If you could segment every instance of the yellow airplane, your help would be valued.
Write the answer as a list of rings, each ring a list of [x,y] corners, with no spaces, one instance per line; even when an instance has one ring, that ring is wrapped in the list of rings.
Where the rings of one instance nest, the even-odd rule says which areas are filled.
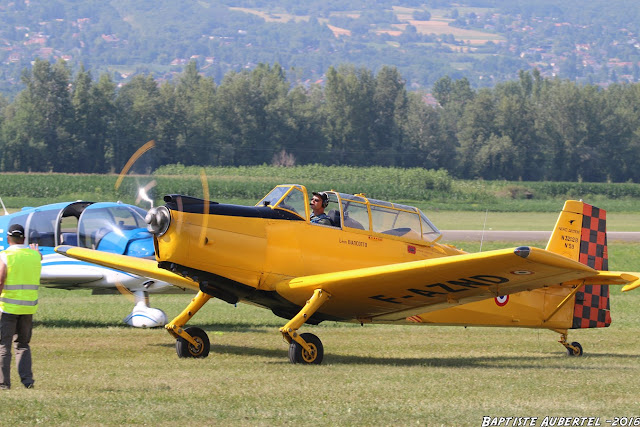
[[[581,344],[567,341],[568,329],[607,327],[611,321],[609,310],[609,285],[624,285],[623,292],[640,286],[640,273],[607,272],[606,211],[579,201],[566,201],[546,249],[526,246],[470,254],[440,242],[441,233],[420,210],[414,207],[331,191],[320,193],[330,221],[327,225],[312,223],[307,189],[303,185],[278,185],[253,207],[222,204],[180,195],[165,196],[165,206],[153,208],[146,217],[148,228],[154,235],[156,261],[100,252],[78,247],[58,246],[57,253],[147,277],[155,278],[198,291],[185,310],[165,327],[176,339],[176,350],[180,357],[206,357],[211,349],[207,334],[200,328],[184,326],[212,296],[230,303],[244,302],[266,308],[288,321],[280,330],[289,347],[289,358],[292,363],[317,364],[322,362],[324,351],[320,339],[312,333],[298,333],[303,324],[317,324],[325,320],[364,323],[520,327],[549,329],[557,332],[569,355],[583,355]]]

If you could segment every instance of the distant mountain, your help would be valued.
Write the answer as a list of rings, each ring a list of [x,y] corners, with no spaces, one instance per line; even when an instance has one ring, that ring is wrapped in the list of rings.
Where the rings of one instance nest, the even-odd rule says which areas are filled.
[[[466,78],[475,86],[491,86],[498,82],[517,78],[518,71],[538,68],[543,75],[605,85],[612,82],[637,81],[640,77],[640,11],[635,0],[538,0],[534,2],[522,0],[382,0],[374,2],[359,0],[239,0],[150,0],[0,0],[0,93],[14,94],[21,89],[20,75],[37,57],[51,61],[65,59],[75,71],[81,64],[95,76],[107,72],[119,83],[136,74],[151,73],[157,80],[170,79],[190,61],[197,61],[200,71],[220,82],[226,73],[254,67],[258,63],[279,63],[288,73],[289,78],[301,83],[321,81],[328,67],[348,63],[377,71],[383,65],[396,66],[411,89],[430,88],[439,77]]]

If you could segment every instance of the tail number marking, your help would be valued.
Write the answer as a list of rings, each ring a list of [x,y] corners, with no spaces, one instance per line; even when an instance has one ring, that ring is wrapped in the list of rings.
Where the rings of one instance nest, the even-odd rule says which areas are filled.
[[[425,288],[409,288],[405,290],[410,294],[393,297],[382,294],[370,296],[369,298],[394,304],[403,304],[403,300],[411,299],[415,297],[424,297],[428,299],[434,298],[452,293],[461,292],[476,288],[486,288],[492,285],[507,283],[509,279],[500,276],[486,275],[478,275],[456,280],[447,281],[443,283],[435,283],[423,286]]]

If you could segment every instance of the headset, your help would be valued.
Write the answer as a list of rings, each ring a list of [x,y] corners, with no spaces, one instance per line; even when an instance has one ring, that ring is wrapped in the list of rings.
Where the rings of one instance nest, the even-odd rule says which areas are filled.
[[[329,203],[329,199],[328,195],[324,192],[313,192],[312,194],[317,196],[321,198],[323,208],[325,208],[327,207]]]

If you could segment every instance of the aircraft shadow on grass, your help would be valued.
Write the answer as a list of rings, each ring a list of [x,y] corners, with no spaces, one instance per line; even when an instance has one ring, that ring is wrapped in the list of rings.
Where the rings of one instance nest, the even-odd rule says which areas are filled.
[[[554,366],[547,364],[540,364],[541,360],[559,360],[556,354],[544,356],[524,356],[460,357],[456,356],[448,357],[429,357],[425,358],[397,357],[381,357],[346,355],[327,355],[326,363],[337,365],[371,365],[409,367],[413,366],[436,367],[465,368],[535,369],[539,370],[560,369],[564,371],[570,370],[574,371],[595,370],[602,370],[601,366],[570,365],[560,364]],[[230,345],[214,345],[210,348],[213,353],[224,355],[253,356],[281,359],[282,349],[271,349]],[[617,358],[621,359],[635,357],[635,355],[625,354],[606,354],[589,354],[589,358]]]

